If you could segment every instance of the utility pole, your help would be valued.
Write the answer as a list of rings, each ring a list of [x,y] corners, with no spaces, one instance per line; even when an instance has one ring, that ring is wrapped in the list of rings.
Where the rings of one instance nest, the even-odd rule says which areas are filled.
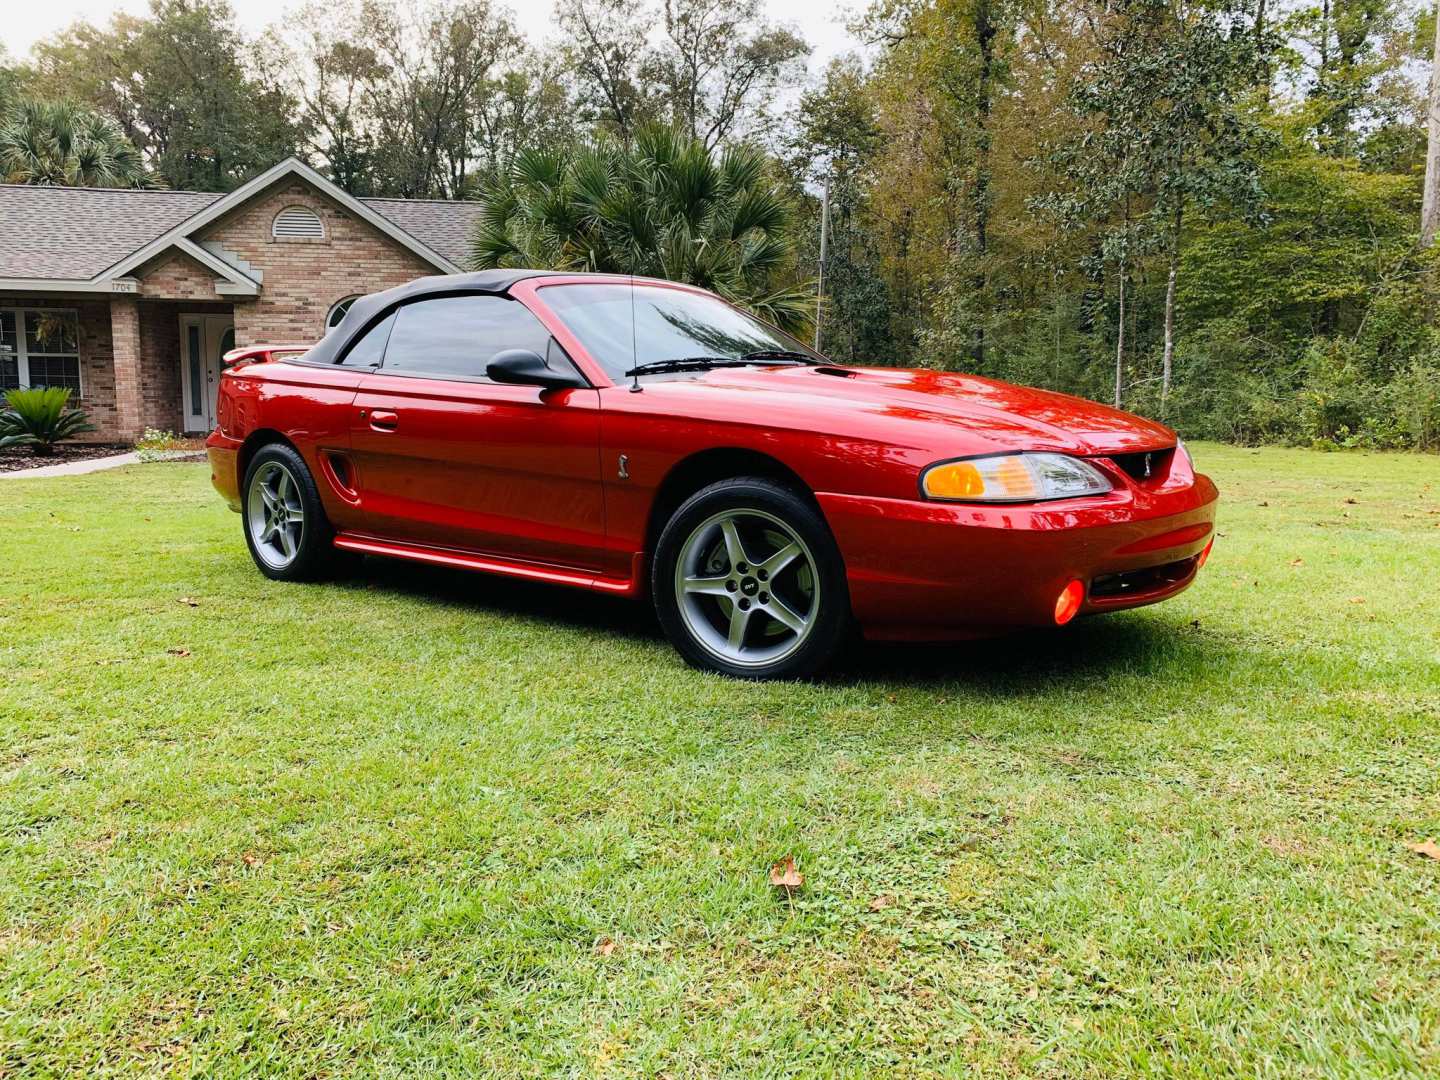
[[[1436,15],[1436,33],[1433,53],[1428,106],[1428,138],[1425,176],[1424,181],[1420,238],[1421,248],[1428,248],[1434,241],[1440,222],[1440,13]]]
[[[821,213],[819,267],[817,278],[817,301],[814,340],[814,350],[820,352],[824,286],[824,273],[828,252],[829,216],[829,200],[830,182],[827,175],[823,190]]]

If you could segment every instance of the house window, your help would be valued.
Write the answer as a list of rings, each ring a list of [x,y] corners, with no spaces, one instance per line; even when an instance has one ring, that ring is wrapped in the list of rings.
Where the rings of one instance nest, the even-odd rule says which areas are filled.
[[[0,390],[21,387],[55,386],[69,388],[78,398],[82,391],[78,343],[78,317],[72,310],[11,308],[0,310]]]
[[[291,206],[279,211],[272,224],[272,237],[281,240],[306,239],[323,239],[325,235],[323,223],[318,215],[312,209],[302,206]]]
[[[336,302],[331,308],[327,316],[325,326],[327,331],[337,327],[354,302],[358,299],[358,295],[351,295]]]

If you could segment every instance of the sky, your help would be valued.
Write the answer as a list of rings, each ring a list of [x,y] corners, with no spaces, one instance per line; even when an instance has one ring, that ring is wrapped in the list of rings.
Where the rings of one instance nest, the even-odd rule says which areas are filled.
[[[46,0],[42,3],[11,0],[4,18],[0,18],[0,39],[13,60],[24,57],[34,43],[80,19],[103,25],[117,10],[139,14],[148,10],[147,0]],[[848,17],[845,4],[829,0],[762,0],[770,20],[795,27],[814,46],[809,69],[818,73],[830,58],[856,45],[844,27]],[[294,0],[240,0],[233,4],[241,27],[252,36],[272,24],[281,22],[287,13],[300,5]],[[499,0],[500,5],[509,7],[521,28],[532,41],[542,42],[551,31],[551,17],[555,0]]]

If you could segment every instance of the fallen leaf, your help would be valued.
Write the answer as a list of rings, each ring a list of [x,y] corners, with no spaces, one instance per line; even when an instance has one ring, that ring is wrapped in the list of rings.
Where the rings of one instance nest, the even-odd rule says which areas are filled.
[[[869,905],[870,911],[880,911],[885,909],[893,904],[893,899],[887,895],[879,895],[870,901]]]
[[[167,649],[167,654],[178,657],[187,657],[191,656],[191,652],[189,649],[176,647],[174,648]]]
[[[1440,861],[1440,845],[1432,838],[1417,844],[1406,844],[1407,848],[1413,852],[1429,859]]]
[[[253,852],[246,851],[241,857],[242,861],[246,866],[253,867],[259,864],[260,860]]]
[[[1348,497],[1344,500],[1347,505],[1357,505],[1357,500],[1352,497]]]
[[[1299,567],[1304,565],[1304,561],[1303,558],[1297,557],[1291,561],[1289,565],[1292,567]]]
[[[602,957],[608,957],[617,949],[617,944],[614,940],[607,937],[603,937],[595,944],[595,952]]]
[[[803,876],[798,870],[793,856],[788,856],[782,861],[774,863],[770,869],[769,879],[772,886],[791,890],[801,887],[803,883]]]
[[[1268,501],[1262,501],[1257,505],[1260,507],[1269,507]]]
[[[200,603],[199,600],[192,597],[185,596],[179,598],[178,602],[193,608],[198,607]]]
[[[1357,596],[1349,598],[1349,603],[1354,604],[1365,604],[1366,602],[1365,598]]]

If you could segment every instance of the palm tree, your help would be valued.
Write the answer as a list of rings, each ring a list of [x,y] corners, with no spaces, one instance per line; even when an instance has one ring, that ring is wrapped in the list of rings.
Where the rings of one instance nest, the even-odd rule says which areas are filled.
[[[791,207],[767,173],[765,157],[749,147],[731,147],[716,156],[702,142],[664,128],[641,130],[629,146],[604,141],[574,150],[531,150],[521,153],[508,171],[481,184],[479,196],[485,203],[471,244],[473,268],[520,267],[638,274],[704,286],[783,329],[801,330],[813,315],[813,288],[795,275]]]
[[[0,176],[8,183],[97,187],[149,188],[157,185],[145,167],[140,153],[111,119],[74,103],[22,100],[0,126]]]

